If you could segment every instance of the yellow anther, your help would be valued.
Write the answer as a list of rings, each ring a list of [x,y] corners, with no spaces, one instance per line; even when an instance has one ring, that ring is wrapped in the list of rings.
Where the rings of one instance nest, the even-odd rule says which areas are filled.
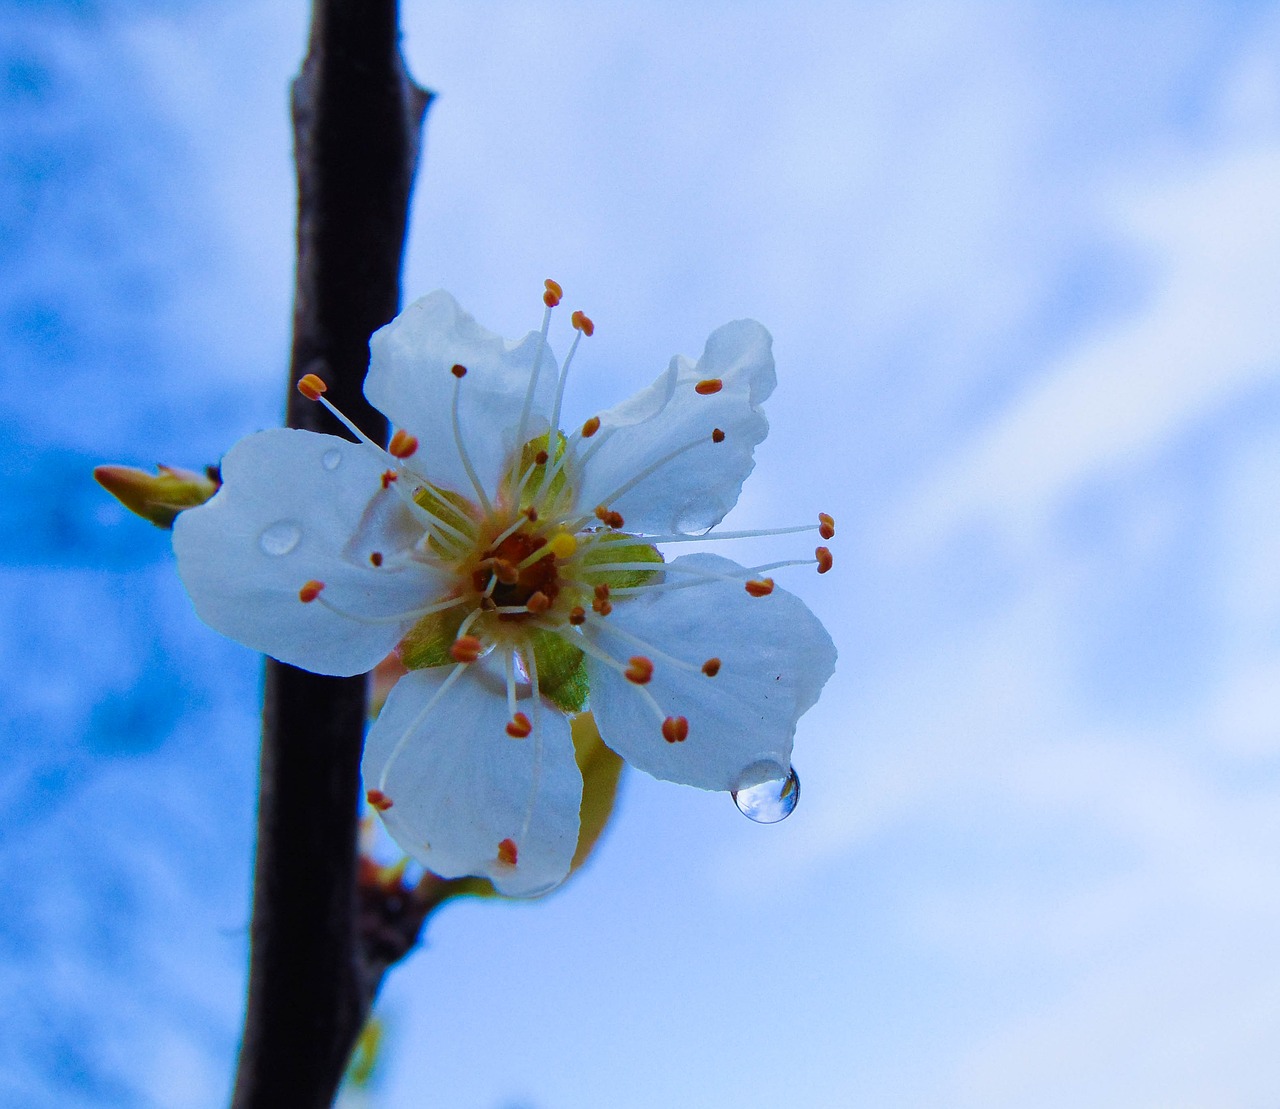
[[[568,532],[559,532],[550,539],[546,548],[558,559],[566,559],[570,557],[576,552],[578,545],[576,537]]]
[[[819,532],[822,538],[829,540],[833,538],[835,533],[835,526],[833,517],[826,513],[819,513]]]
[[[395,457],[403,459],[410,457],[417,451],[419,445],[417,437],[399,428],[393,435],[388,446],[388,452]]]
[[[554,307],[559,304],[563,295],[562,287],[558,283],[551,279],[547,279],[544,283],[545,288],[544,297],[544,304],[548,307]]]
[[[297,386],[300,393],[309,400],[317,401],[321,395],[327,391],[327,384],[318,376],[308,372],[298,381]]]
[[[499,843],[497,856],[499,864],[509,867],[516,867],[518,858],[518,849],[514,839],[506,838]]]
[[[818,565],[818,574],[826,574],[833,566],[833,557],[831,551],[824,546],[820,546],[815,550],[815,555]]]
[[[592,337],[594,330],[594,326],[593,321],[580,310],[575,310],[571,316],[571,322],[573,327],[581,332],[588,337]]]

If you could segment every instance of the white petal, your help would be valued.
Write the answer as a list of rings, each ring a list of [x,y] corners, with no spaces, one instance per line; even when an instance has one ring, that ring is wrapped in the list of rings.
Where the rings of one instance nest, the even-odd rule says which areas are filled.
[[[514,344],[480,326],[446,291],[436,291],[412,304],[370,338],[371,362],[364,388],[366,397],[396,425],[418,437],[419,451],[411,460],[412,467],[434,484],[477,499],[458,450],[452,426],[453,365],[463,365],[468,370],[460,385],[460,426],[466,451],[488,496],[494,497],[498,482],[515,458],[516,434],[541,339],[536,331]],[[526,440],[546,431],[555,396],[558,366],[549,347],[543,352]]]
[[[365,619],[418,610],[442,594],[444,583],[436,573],[399,556],[421,532],[395,493],[381,489],[386,459],[373,448],[332,436],[281,428],[250,435],[230,449],[222,464],[223,486],[207,504],[179,514],[172,537],[180,574],[199,616],[220,633],[281,660],[321,674],[349,675],[368,671],[393,648],[414,620],[368,624],[339,615],[318,601],[303,604],[298,590],[311,579],[324,582],[323,600]],[[367,557],[373,549],[384,553],[384,567],[374,569]]]
[[[756,321],[744,320],[725,325],[712,334],[697,365],[678,355],[655,384],[600,416],[602,444],[588,460],[583,473],[575,476],[579,508],[586,513],[601,503],[623,515],[628,529],[660,533],[699,531],[717,524],[736,502],[743,482],[753,467],[753,448],[766,437],[768,425],[760,406],[773,390],[776,381],[769,333]],[[628,492],[615,497],[614,493],[657,460],[694,441],[700,444],[666,463]],[[699,381],[718,379],[724,384],[719,392],[705,397],[694,390]],[[716,428],[726,433],[723,442],[710,441]],[[591,439],[581,449],[591,449]]]
[[[653,678],[645,687],[666,715],[686,717],[690,728],[686,741],[670,744],[662,737],[660,721],[642,692],[614,669],[589,655],[590,705],[606,743],[636,767],[660,778],[707,789],[728,790],[744,786],[743,770],[764,760],[784,771],[789,765],[796,721],[814,703],[834,668],[836,651],[824,627],[799,598],[777,587],[766,597],[751,597],[742,586],[749,573],[733,562],[708,554],[679,557],[672,564],[740,578],[618,600],[600,626],[589,624],[592,641],[624,664],[633,654],[649,657],[654,664]],[[700,669],[709,658],[721,659],[720,671],[712,678]],[[653,654],[620,633],[627,633],[657,649]],[[657,650],[690,665],[687,670],[663,659]],[[671,574],[668,580],[687,581],[686,575]]]
[[[395,684],[367,739],[363,767],[366,788],[380,788],[394,802],[382,819],[399,845],[432,871],[445,877],[478,875],[490,878],[501,893],[530,897],[555,885],[567,875],[576,846],[582,789],[567,717],[539,701],[533,735],[517,740],[506,735],[507,705],[501,680],[475,665],[457,679],[424,715],[451,672],[443,669],[414,671]],[[499,861],[499,845],[508,838],[517,845],[516,866]],[[518,703],[533,720],[535,712],[531,698]]]

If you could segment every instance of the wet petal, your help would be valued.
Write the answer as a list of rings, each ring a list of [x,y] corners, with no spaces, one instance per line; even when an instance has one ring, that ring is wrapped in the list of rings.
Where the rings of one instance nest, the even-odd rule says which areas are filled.
[[[299,589],[310,580],[324,582],[323,600],[355,616],[374,619],[415,610],[440,596],[442,584],[437,574],[404,558],[405,549],[420,532],[395,493],[382,490],[383,456],[372,448],[328,435],[289,429],[273,429],[247,437],[232,448],[222,463],[223,486],[205,505],[181,513],[175,524],[173,540],[180,575],[200,617],[219,632],[278,659],[318,673],[349,675],[371,670],[414,622],[365,623],[340,615],[318,600],[306,605],[299,600]],[[369,555],[375,548],[385,555],[382,569],[371,565]]]
[[[366,397],[396,425],[417,437],[419,445],[411,466],[432,483],[476,499],[458,450],[452,426],[453,365],[462,365],[468,370],[460,385],[460,424],[464,445],[486,493],[493,498],[498,483],[515,456],[516,435],[540,341],[537,331],[512,344],[478,324],[448,293],[439,290],[415,302],[372,336],[370,369],[364,386]],[[545,432],[554,402],[558,366],[549,347],[542,358],[527,439]]]
[[[748,596],[741,583],[750,575],[743,567],[717,556],[698,554],[681,557],[671,564],[739,578],[619,600],[601,626],[589,625],[592,640],[617,660],[647,654],[637,639],[688,665],[683,669],[652,652],[653,676],[644,688],[667,716],[687,718],[688,737],[672,744],[662,736],[660,721],[642,691],[606,664],[588,655],[591,706],[604,741],[633,765],[657,777],[706,789],[736,789],[742,770],[763,759],[788,768],[796,721],[814,703],[834,668],[836,651],[825,629],[799,598],[777,587],[766,597]],[[701,669],[710,658],[721,664],[713,677]]]
[[[531,897],[559,883],[567,874],[576,848],[582,788],[567,717],[542,702],[520,701],[521,709],[536,719],[533,735],[513,740],[505,731],[509,719],[502,682],[480,665],[463,672],[424,715],[452,671],[442,669],[412,672],[395,686],[368,736],[363,765],[366,788],[380,788],[393,803],[381,816],[397,844],[431,870],[445,877],[478,875],[490,878],[502,894]],[[503,860],[501,846],[506,840],[515,846],[515,865]]]
[[[775,377],[770,334],[756,321],[744,320],[725,325],[712,334],[697,365],[678,355],[655,384],[600,416],[602,442],[577,477],[579,508],[586,512],[603,503],[623,516],[628,529],[659,533],[700,531],[717,524],[736,502],[743,482],[753,467],[753,448],[766,437],[768,425],[760,406],[774,389]],[[619,497],[612,494],[649,466],[683,446],[695,442],[699,444],[658,468],[653,474]],[[720,382],[715,392],[698,391],[699,383]],[[722,442],[711,441],[716,428],[725,434]]]

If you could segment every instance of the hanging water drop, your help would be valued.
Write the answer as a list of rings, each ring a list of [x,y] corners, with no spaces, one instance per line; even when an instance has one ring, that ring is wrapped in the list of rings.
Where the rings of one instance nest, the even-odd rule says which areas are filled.
[[[331,471],[335,470],[341,462],[342,458],[342,453],[337,447],[326,451],[322,457],[322,464],[325,469]]]
[[[800,784],[795,768],[784,770],[781,765],[770,760],[762,760],[746,768],[739,777],[740,782],[745,783],[731,793],[737,807],[746,816],[757,823],[770,824],[782,821],[793,813],[799,800]]]
[[[283,556],[289,554],[298,544],[303,533],[299,525],[291,521],[278,521],[265,528],[259,536],[259,544],[264,553],[274,556]]]

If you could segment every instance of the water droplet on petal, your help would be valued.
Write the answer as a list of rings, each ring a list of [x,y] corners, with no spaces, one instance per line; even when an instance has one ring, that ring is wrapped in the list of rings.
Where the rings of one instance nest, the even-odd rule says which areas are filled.
[[[265,528],[260,535],[259,544],[264,553],[274,556],[288,555],[298,544],[303,534],[299,525],[291,521],[278,521]]]
[[[778,763],[768,760],[762,760],[748,766],[739,777],[740,782],[745,783],[731,793],[737,807],[746,816],[757,823],[770,824],[782,821],[794,812],[799,799],[800,781],[794,768],[785,769]]]
[[[342,459],[342,452],[336,447],[325,452],[322,458],[322,464],[326,470],[333,471],[338,467]]]

